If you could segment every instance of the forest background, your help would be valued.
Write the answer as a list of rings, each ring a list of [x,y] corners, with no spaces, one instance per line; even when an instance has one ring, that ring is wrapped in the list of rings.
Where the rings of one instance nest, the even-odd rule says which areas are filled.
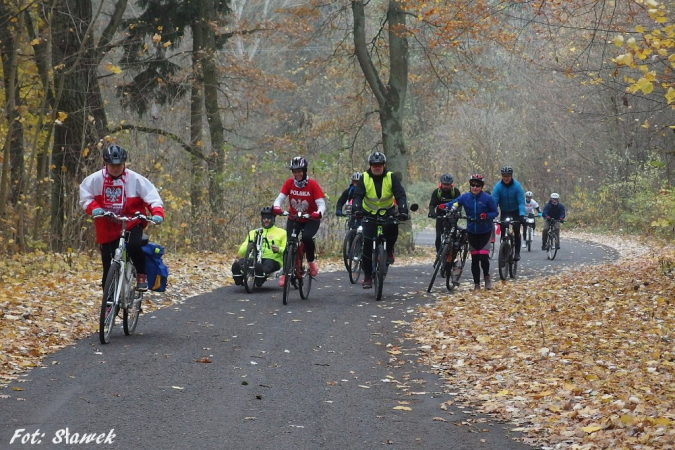
[[[91,222],[78,205],[78,184],[86,175],[102,167],[101,150],[112,141],[129,150],[128,166],[156,183],[166,204],[167,221],[152,234],[171,251],[231,251],[257,222],[260,207],[271,204],[288,173],[288,160],[299,154],[309,159],[310,171],[330,197],[329,212],[355,170],[365,170],[367,154],[378,148],[387,153],[389,169],[400,173],[412,201],[425,205],[441,174],[450,172],[463,192],[470,173],[484,173],[489,189],[504,164],[514,166],[516,178],[543,204],[551,192],[559,192],[573,225],[663,235],[672,231],[675,221],[673,141],[675,129],[673,74],[675,40],[672,1],[634,0],[485,1],[347,0],[152,0],[101,2],[86,0],[1,0],[0,4],[1,106],[0,246],[7,254],[43,250],[71,252],[95,249]],[[342,222],[331,218],[322,227],[319,246],[327,252],[341,240]]]

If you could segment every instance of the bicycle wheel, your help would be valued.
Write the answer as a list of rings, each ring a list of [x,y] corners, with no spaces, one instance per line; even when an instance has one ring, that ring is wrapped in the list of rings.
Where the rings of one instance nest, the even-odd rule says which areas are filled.
[[[257,257],[255,243],[252,242],[248,244],[246,252],[246,257],[244,261],[245,267],[242,268],[243,272],[243,279],[245,288],[247,293],[252,293],[254,288],[255,282],[255,265]]]
[[[303,300],[308,298],[311,288],[312,278],[309,269],[309,264],[306,259],[306,254],[304,250],[304,244],[300,242],[296,258],[296,273],[298,277],[300,296]]]
[[[100,311],[99,324],[99,339],[102,345],[109,342],[111,333],[113,328],[119,300],[119,293],[117,290],[120,272],[119,267],[120,262],[113,261],[106,277]]]
[[[350,253],[349,268],[348,270],[350,282],[353,284],[357,283],[360,277],[362,270],[362,261],[363,239],[363,235],[360,233],[356,233],[352,242]]]
[[[351,275],[352,263],[351,265],[352,255],[351,251],[352,249],[352,242],[356,233],[356,230],[349,229],[345,235],[342,248],[343,260],[346,269]]]
[[[555,259],[557,252],[555,234],[555,232],[551,229],[548,234],[547,245],[547,257],[550,261],[551,260]]]
[[[464,242],[462,246],[457,253],[448,272],[446,279],[446,286],[449,291],[451,291],[457,286],[459,286],[459,281],[461,277],[466,261],[468,254],[468,242]]]
[[[518,265],[518,261],[514,259],[514,255],[510,253],[509,264],[509,276],[512,278],[516,278],[517,269]]]
[[[126,293],[127,297],[126,306],[123,310],[123,328],[125,335],[129,335],[133,334],[136,328],[140,314],[141,304],[143,297],[143,293],[136,290],[137,285],[136,276],[136,270],[130,262],[132,268],[131,281],[127,286]]]
[[[383,245],[379,244],[376,249],[376,253],[375,257],[373,273],[373,280],[375,291],[377,301],[381,300],[382,296],[383,286],[386,268],[386,252]]]
[[[508,276],[508,269],[509,261],[508,261],[511,251],[510,245],[508,241],[503,241],[500,246],[498,257],[498,267],[499,271],[500,279],[505,280]]]
[[[531,226],[528,226],[526,236],[527,236],[526,243],[528,252],[532,251],[531,250],[531,246],[533,238],[533,231]]]
[[[284,267],[283,272],[284,276],[283,297],[283,304],[286,305],[287,304],[290,291],[290,288],[293,283],[292,277],[294,276],[294,270],[295,266],[294,264],[296,256],[296,251],[295,244],[290,244],[287,248],[287,252],[286,257],[284,261]]]
[[[440,270],[446,262],[447,256],[450,249],[450,243],[445,243],[441,248],[437,254],[433,266],[432,276],[427,290],[429,293],[432,289],[436,277]]]

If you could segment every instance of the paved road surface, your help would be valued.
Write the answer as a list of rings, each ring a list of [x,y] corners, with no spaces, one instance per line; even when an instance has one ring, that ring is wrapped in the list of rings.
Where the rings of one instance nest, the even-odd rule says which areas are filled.
[[[392,267],[384,285],[385,299],[376,303],[372,292],[350,284],[345,272],[321,273],[313,285],[310,299],[302,301],[297,294],[283,307],[279,288],[270,283],[251,295],[232,285],[191,299],[180,305],[142,315],[136,336],[126,337],[118,327],[109,345],[99,345],[97,335],[84,339],[46,359],[43,368],[34,369],[24,380],[0,391],[0,449],[28,448],[191,449],[401,449],[506,450],[531,448],[513,440],[508,424],[470,422],[478,418],[453,404],[444,410],[440,405],[452,399],[452,382],[447,383],[418,362],[416,343],[405,339],[405,321],[412,321],[415,306],[433,300],[426,292],[430,267]],[[617,256],[609,249],[570,240],[552,263],[541,252],[523,253],[522,276],[533,276],[575,262],[593,263]],[[66,438],[71,439],[88,434],[99,438],[100,444],[63,445]],[[402,353],[391,354],[394,345]]]

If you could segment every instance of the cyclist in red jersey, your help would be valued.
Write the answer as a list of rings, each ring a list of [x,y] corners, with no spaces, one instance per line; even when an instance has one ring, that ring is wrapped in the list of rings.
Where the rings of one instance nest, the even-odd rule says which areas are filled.
[[[287,197],[289,201],[289,211],[290,215],[286,225],[287,237],[290,238],[294,228],[303,230],[303,239],[311,276],[315,277],[318,273],[318,266],[315,260],[315,247],[314,238],[320,226],[320,221],[324,214],[326,206],[322,189],[316,181],[308,177],[307,173],[308,161],[303,157],[298,156],[292,159],[289,166],[293,176],[286,180],[273,204],[273,214],[278,215],[282,213],[281,205]],[[291,218],[299,214],[309,214],[312,219],[301,219]],[[280,276],[279,281],[279,286],[284,287],[284,276]]]

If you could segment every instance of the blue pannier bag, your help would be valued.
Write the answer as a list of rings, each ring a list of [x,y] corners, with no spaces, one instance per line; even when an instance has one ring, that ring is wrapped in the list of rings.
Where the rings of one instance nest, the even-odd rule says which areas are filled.
[[[166,288],[169,273],[168,268],[163,262],[162,257],[164,253],[164,247],[155,243],[150,242],[147,244],[142,246],[145,258],[145,264],[148,287],[150,290],[158,292],[164,292]]]

